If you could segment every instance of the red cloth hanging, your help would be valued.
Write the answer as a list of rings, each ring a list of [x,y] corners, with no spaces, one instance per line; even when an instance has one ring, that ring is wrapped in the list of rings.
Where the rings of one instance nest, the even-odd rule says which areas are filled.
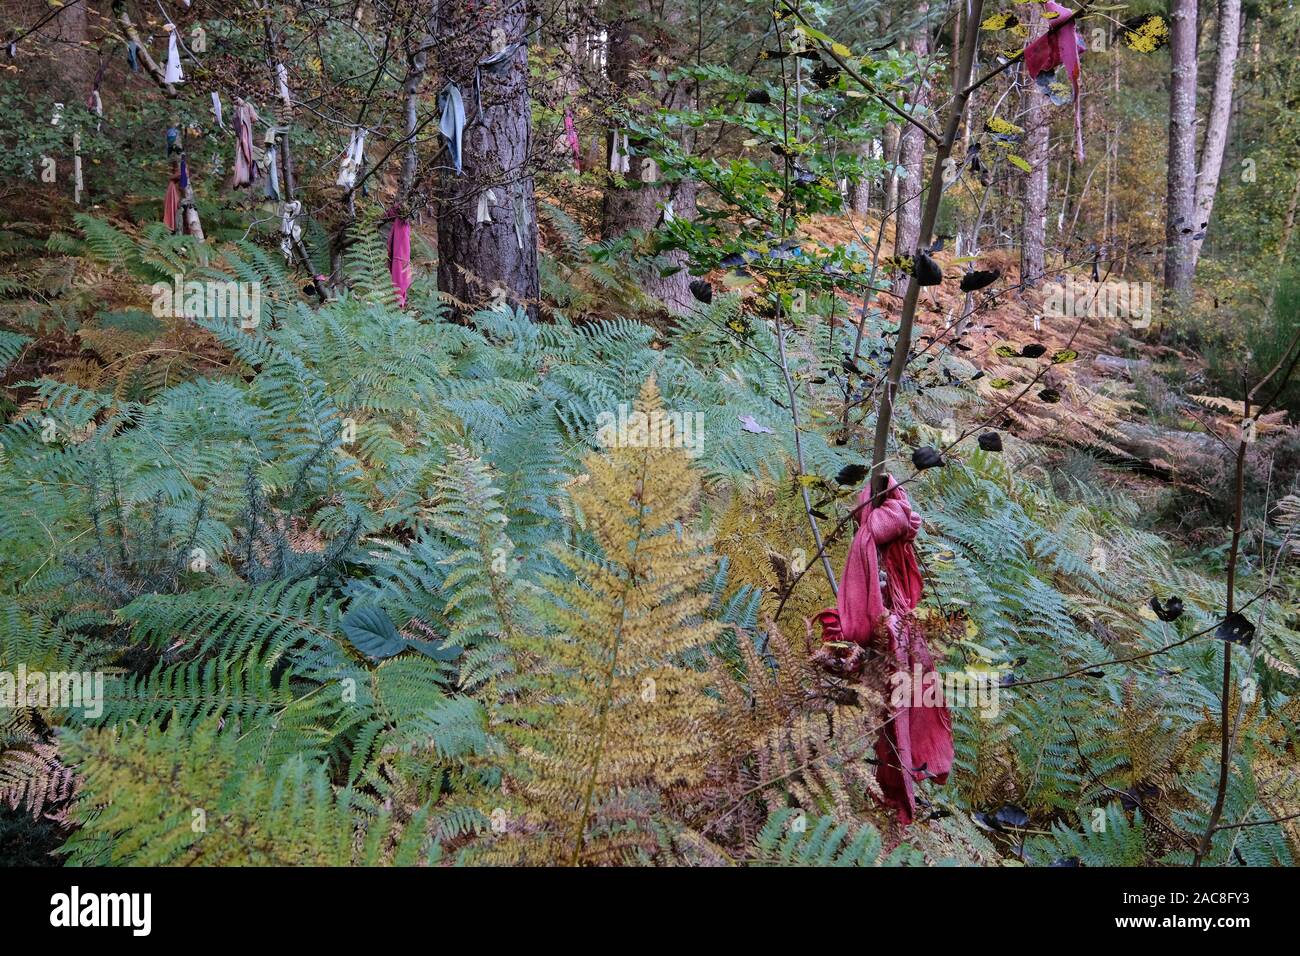
[[[573,155],[575,170],[581,174],[581,149],[578,135],[571,111],[566,109],[564,121],[568,145]]]
[[[180,184],[181,174],[174,164],[173,173],[169,178],[164,200],[163,220],[168,229],[174,233],[178,231],[179,211],[181,199]]]
[[[1081,103],[1079,90],[1080,62],[1079,53],[1086,48],[1077,31],[1076,18],[1078,11],[1070,11],[1052,0],[1048,0],[1044,5],[1045,10],[1058,15],[1050,20],[1047,33],[1028,44],[1024,52],[1024,62],[1031,80],[1036,80],[1040,74],[1053,71],[1063,64],[1072,84],[1075,111],[1074,120],[1077,158],[1081,163],[1084,159],[1084,152],[1081,119]]]
[[[882,502],[873,508],[869,485],[859,494],[858,528],[851,544],[840,586],[836,608],[828,608],[817,615],[824,641],[843,641],[888,651],[898,670],[906,674],[902,699],[890,699],[887,721],[876,741],[877,775],[886,804],[896,809],[901,823],[909,825],[915,814],[914,781],[930,778],[945,783],[954,756],[950,716],[939,692],[938,705],[924,703],[910,691],[919,673],[923,685],[938,679],[924,635],[909,616],[923,594],[923,582],[912,543],[922,522],[903,490],[891,476]],[[880,587],[880,565],[883,560],[887,594]]]
[[[388,249],[390,264],[390,274],[402,308],[406,306],[407,292],[412,281],[410,266],[410,221],[398,216],[395,209],[390,209],[388,214],[392,219],[393,223],[388,242]]]

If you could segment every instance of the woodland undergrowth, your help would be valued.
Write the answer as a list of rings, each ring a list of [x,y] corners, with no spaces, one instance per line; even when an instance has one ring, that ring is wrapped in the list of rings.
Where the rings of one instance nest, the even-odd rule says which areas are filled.
[[[381,250],[355,244],[352,293],[311,309],[280,261],[240,240],[196,245],[151,226],[138,234],[81,215],[78,236],[55,236],[42,263],[51,283],[40,311],[9,298],[0,343],[12,400],[0,436],[0,671],[93,672],[105,676],[102,715],[36,706],[7,710],[0,731],[1,854],[47,853],[74,864],[660,863],[724,865],[1123,864],[1190,862],[1218,778],[1218,668],[1228,652],[1246,676],[1223,822],[1244,825],[1297,812],[1294,755],[1300,661],[1295,566],[1273,538],[1300,521],[1293,498],[1239,568],[1236,586],[1258,631],[1248,648],[1215,639],[1226,587],[1213,565],[1156,529],[1112,468],[1071,468],[1060,447],[1004,434],[1001,452],[979,448],[974,433],[946,453],[946,466],[915,473],[909,450],[988,416],[991,397],[969,381],[977,366],[950,352],[907,380],[897,406],[890,465],[925,519],[917,544],[927,587],[919,615],[943,671],[984,678],[997,688],[992,707],[953,707],[957,762],[947,785],[922,784],[919,820],[904,830],[880,807],[871,750],[887,690],[879,673],[851,683],[817,666],[809,618],[834,600],[816,564],[800,488],[833,526],[849,515],[875,416],[843,424],[835,357],[852,331],[820,297],[787,352],[798,389],[802,477],[770,326],[743,318],[736,295],[723,294],[676,323],[533,321],[504,307],[452,322],[420,281],[405,311],[395,308]],[[218,318],[155,318],[140,290],[177,272],[260,282],[267,293],[256,329]],[[1293,864],[1300,836],[1292,821],[1218,830],[1207,864]],[[600,429],[620,412],[689,414],[700,442],[600,442]],[[109,301],[80,334],[81,350],[41,369],[24,366],[31,342],[58,336],[49,316]],[[548,282],[574,299],[620,283],[558,256],[544,265]],[[1185,613],[1165,622],[1147,606],[1152,596],[1181,599]],[[887,319],[868,327],[862,356],[885,352]],[[829,544],[830,565],[843,567],[847,535]]]

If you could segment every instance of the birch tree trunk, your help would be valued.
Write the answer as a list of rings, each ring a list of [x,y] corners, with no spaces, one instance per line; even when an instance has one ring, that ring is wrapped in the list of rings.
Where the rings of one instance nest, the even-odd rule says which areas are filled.
[[[422,34],[408,39],[410,46],[407,52],[408,70],[403,83],[405,135],[407,139],[404,151],[399,190],[399,200],[408,201],[416,185],[419,162],[419,150],[418,131],[421,88],[428,66],[428,51],[433,48],[433,37]]]
[[[1241,21],[1241,0],[1219,0],[1217,20],[1218,37],[1216,66],[1206,130],[1195,191],[1194,235],[1203,235],[1192,241],[1192,267],[1194,271],[1204,239],[1203,234],[1210,221],[1220,177],[1231,120],[1235,71],[1239,48]]]
[[[1196,166],[1197,0],[1171,0],[1170,12],[1171,28],[1170,51],[1171,59],[1165,261],[1164,266],[1164,289],[1180,298],[1190,291],[1193,269],[1192,235],[1194,231]]]
[[[895,165],[899,160],[899,131],[896,123],[885,122],[880,142],[880,157],[886,169],[877,186],[879,192],[880,228],[883,229],[886,218],[892,215],[897,202],[898,180],[895,171]],[[890,33],[894,16],[890,8],[886,4],[876,14],[877,31],[882,37]]]
[[[849,205],[852,212],[860,216],[868,214],[870,199],[870,178],[864,175],[849,185]],[[872,158],[872,143],[868,141],[856,145],[855,152],[864,165],[869,163]]]
[[[893,215],[898,202],[899,186],[899,179],[897,175],[897,164],[901,162],[899,153],[900,139],[899,125],[895,123],[890,123],[885,126],[884,137],[884,157],[889,166],[889,171],[886,176],[885,193],[881,208],[882,218]]]
[[[1045,271],[1045,251],[1049,161],[1048,151],[1050,123],[1046,97],[1034,82],[1028,82],[1025,126],[1027,134],[1025,158],[1032,168],[1025,178],[1020,269],[1021,283],[1027,288],[1037,285]],[[1028,43],[1047,33],[1048,21],[1041,16],[1031,16]]]
[[[501,295],[511,304],[525,309],[531,317],[537,317],[539,292],[536,206],[531,158],[531,128],[527,57],[528,21],[526,4],[518,0],[492,0],[478,4],[453,3],[441,5],[437,34],[443,79],[456,84],[464,99],[466,117],[462,158],[463,174],[456,175],[447,149],[439,157],[441,188],[437,207],[438,287],[458,311],[478,306]],[[474,95],[476,63],[491,53],[494,28],[514,47],[513,57],[502,68],[481,71],[481,114]],[[492,222],[476,223],[479,196],[491,188],[498,198],[490,207]]]
[[[903,122],[900,134],[900,163],[907,175],[898,185],[900,206],[897,219],[894,251],[896,255],[910,255],[915,252],[920,232],[925,151],[926,145],[925,135],[912,124]],[[917,9],[922,21],[911,38],[910,48],[923,64],[929,53],[927,17],[929,7],[928,2],[922,2]],[[927,84],[921,82],[911,100],[914,115],[928,102]]]

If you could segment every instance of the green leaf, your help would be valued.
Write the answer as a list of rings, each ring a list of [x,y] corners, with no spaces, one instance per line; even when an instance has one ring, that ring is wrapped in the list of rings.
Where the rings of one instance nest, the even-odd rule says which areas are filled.
[[[349,641],[359,652],[373,659],[379,660],[394,656],[406,648],[407,642],[402,638],[386,612],[376,605],[363,604],[354,606],[341,621],[342,630]]]
[[[462,647],[454,645],[439,646],[436,642],[412,639],[407,645],[430,659],[441,662],[450,662],[458,659],[465,652]]]

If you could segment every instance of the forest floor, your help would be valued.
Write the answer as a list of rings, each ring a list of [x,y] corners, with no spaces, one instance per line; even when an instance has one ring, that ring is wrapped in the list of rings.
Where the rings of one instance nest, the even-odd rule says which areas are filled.
[[[1122,276],[1093,281],[1088,269],[1064,269],[1032,289],[1021,289],[1018,255],[1010,250],[989,250],[968,265],[949,249],[933,255],[949,278],[968,267],[1001,272],[997,283],[967,298],[952,281],[924,289],[913,348],[916,353],[949,350],[980,372],[974,384],[990,412],[1008,406],[988,423],[1034,445],[1081,449],[1124,472],[1127,493],[1142,503],[1153,503],[1173,486],[1197,496],[1212,497],[1220,494],[1223,462],[1240,432],[1241,401],[1203,393],[1205,362],[1197,355],[1151,341],[1161,321],[1157,313],[1144,324],[1104,305],[1076,305],[1074,315],[1056,314],[1048,297],[1063,284],[1086,303],[1107,284],[1127,282]],[[807,238],[830,245],[874,238],[877,222],[869,218],[821,217],[808,224]],[[1260,436],[1294,427],[1283,410],[1261,416],[1256,431]],[[870,304],[896,321],[901,298],[886,292]],[[1053,360],[1044,373],[1042,358],[1020,356],[1022,349],[1039,344]],[[849,300],[852,316],[860,315],[861,299]],[[1034,400],[1045,390],[1053,391],[1057,401]],[[960,318],[969,310],[969,320],[959,336]],[[1159,297],[1147,282],[1144,295]]]

